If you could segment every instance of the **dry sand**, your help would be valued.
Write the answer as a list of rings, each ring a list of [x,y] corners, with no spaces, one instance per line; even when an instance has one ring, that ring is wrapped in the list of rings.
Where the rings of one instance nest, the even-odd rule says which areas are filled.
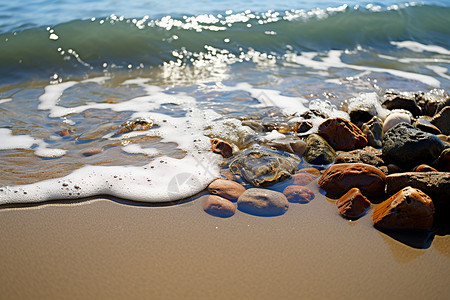
[[[270,218],[257,217],[238,212],[229,219],[215,218],[203,212],[199,200],[172,206],[145,206],[101,198],[72,203],[55,203],[28,207],[0,208],[0,299],[7,299],[219,299],[363,299],[387,298],[404,299],[448,299],[450,295],[450,236],[436,236],[428,249],[413,249],[372,228],[371,212],[357,222],[348,222],[340,217],[334,204],[319,195],[310,204],[292,204],[286,215]]]

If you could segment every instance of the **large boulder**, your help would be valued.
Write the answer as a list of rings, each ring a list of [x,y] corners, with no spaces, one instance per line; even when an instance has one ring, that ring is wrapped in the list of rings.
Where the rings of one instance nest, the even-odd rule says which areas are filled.
[[[365,147],[368,143],[367,139],[365,135],[356,125],[351,122],[341,118],[333,118],[327,120],[320,124],[318,130],[318,134],[324,138],[335,150],[352,150]]]
[[[377,168],[368,164],[356,163],[345,163],[343,164],[336,164],[329,167],[318,180],[319,186],[332,196],[340,197],[354,187],[359,188],[364,195],[368,197],[375,196],[379,196],[385,194],[386,177],[384,173]]]
[[[387,163],[393,163],[401,167],[410,168],[423,163],[430,164],[436,160],[444,149],[444,145],[440,139],[435,135],[424,132],[406,123],[399,123],[386,132],[383,138],[383,145],[382,149],[384,161]]]
[[[417,229],[428,230],[432,229],[434,221],[434,205],[432,199],[427,195],[418,189],[410,187],[406,187],[395,194],[385,201],[376,206],[373,213],[373,225],[380,229]]]
[[[259,216],[276,216],[284,214],[289,208],[289,203],[285,195],[279,192],[271,190],[258,188],[252,188],[247,190],[239,197],[237,202],[238,206],[238,209],[246,213]]]

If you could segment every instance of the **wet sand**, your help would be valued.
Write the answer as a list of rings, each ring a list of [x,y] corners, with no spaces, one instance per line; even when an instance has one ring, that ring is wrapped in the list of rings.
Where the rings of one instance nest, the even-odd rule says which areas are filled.
[[[310,204],[292,204],[285,215],[271,218],[255,217],[238,211],[233,217],[226,219],[213,217],[203,212],[200,200],[172,206],[146,206],[109,199],[92,199],[74,203],[52,203],[36,206],[0,208],[0,299],[6,299],[186,299],[297,299],[301,298],[314,299],[362,299],[388,298],[403,299],[448,299],[450,295],[450,236],[436,236],[428,249],[416,249],[403,244],[371,227],[371,212],[357,222],[348,222],[340,217],[334,204],[319,194]]]

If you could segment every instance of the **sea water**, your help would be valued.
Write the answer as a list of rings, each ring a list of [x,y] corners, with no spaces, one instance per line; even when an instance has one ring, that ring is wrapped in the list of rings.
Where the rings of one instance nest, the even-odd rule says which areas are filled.
[[[51,4],[46,1],[0,2],[0,204],[77,198],[103,194],[139,201],[156,202],[179,200],[199,192],[219,174],[222,158],[210,151],[210,138],[221,138],[233,144],[237,150],[247,147],[252,139],[279,139],[278,132],[259,133],[241,124],[242,120],[257,119],[267,123],[294,123],[302,120],[301,114],[311,108],[319,109],[331,116],[349,117],[340,108],[344,102],[351,106],[370,106],[382,116],[385,112],[378,101],[386,89],[442,93],[450,88],[450,7],[446,1],[401,2],[389,1],[383,4],[359,1],[334,2],[326,1],[197,1],[59,1]],[[122,130],[136,120],[148,125],[144,130]],[[324,120],[313,119],[315,126]]]

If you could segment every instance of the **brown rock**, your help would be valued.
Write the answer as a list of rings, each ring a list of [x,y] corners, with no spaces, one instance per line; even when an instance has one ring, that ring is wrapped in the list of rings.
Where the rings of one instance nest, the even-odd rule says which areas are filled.
[[[298,171],[298,173],[308,173],[314,176],[318,176],[317,177],[321,175],[320,171],[318,169],[311,167],[309,168],[303,168]]]
[[[366,211],[370,208],[370,202],[361,192],[358,188],[353,188],[349,190],[349,191],[336,201],[336,204],[338,208],[339,212],[343,217],[351,219],[357,219],[364,215]]]
[[[384,164],[384,161],[379,157],[369,152],[362,149],[358,149],[348,152],[343,152],[337,155],[335,159],[335,163],[337,164],[342,163],[363,163],[371,165],[378,167]]]
[[[431,123],[439,128],[439,129],[442,133],[446,135],[450,135],[450,106],[446,106],[436,115],[431,119]]]
[[[410,187],[406,187],[399,191],[388,199],[375,207],[373,214],[373,223],[375,227],[382,229],[419,229],[428,230],[432,228],[434,220],[434,205],[432,199],[427,195],[418,189]]]
[[[232,146],[228,143],[219,139],[213,138],[215,139],[211,139],[212,150],[213,152],[221,154],[224,158],[228,158],[232,156],[233,154]]]
[[[101,148],[90,148],[92,149],[85,150],[82,154],[87,157],[90,156],[97,154],[102,152],[104,150]]]
[[[430,166],[425,164],[421,164],[421,165],[417,166],[412,170],[415,172],[439,172],[436,169]]]
[[[293,184],[295,185],[302,186],[308,185],[310,183],[315,180],[315,178],[309,174],[305,173],[298,173],[293,175],[292,176],[292,177],[294,180]]]
[[[245,187],[238,183],[234,181],[223,179],[216,179],[209,185],[207,189],[209,193],[222,197],[229,200],[237,200],[238,197],[246,190]]]
[[[283,194],[285,195],[289,202],[296,203],[303,203],[301,204],[308,203],[314,199],[315,195],[313,191],[306,187],[297,185],[291,185],[289,186],[288,186],[284,189]]]
[[[325,171],[318,181],[319,186],[328,193],[339,197],[341,196],[354,187],[358,187],[364,195],[369,197],[383,195],[385,191],[386,177],[384,173],[375,167],[370,165],[359,163],[346,164],[336,164],[331,166],[327,169]]]
[[[69,130],[65,129],[66,130],[62,130],[57,133],[62,137],[70,136],[70,134],[71,134]]]
[[[203,207],[204,211],[213,216],[225,218],[230,217],[234,215],[236,211],[236,208],[234,204],[230,201],[226,199],[219,196],[213,195],[207,195]]]
[[[260,216],[276,216],[284,214],[289,208],[289,203],[285,195],[279,192],[271,190],[258,188],[251,188],[242,193],[238,200],[238,209],[249,214]]]
[[[358,148],[362,148],[366,146],[368,142],[366,137],[364,133],[355,125],[351,122],[341,118],[333,118],[325,121],[319,126],[318,130],[318,134],[324,138],[335,150],[353,150]]]

